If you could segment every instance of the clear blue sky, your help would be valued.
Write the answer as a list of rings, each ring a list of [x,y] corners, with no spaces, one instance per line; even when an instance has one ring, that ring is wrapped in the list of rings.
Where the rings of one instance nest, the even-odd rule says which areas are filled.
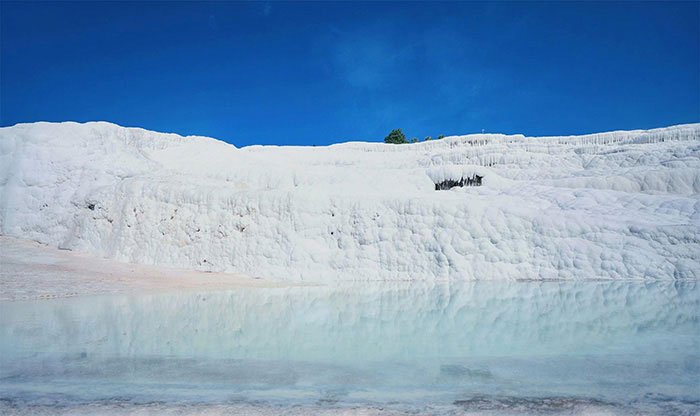
[[[700,121],[700,3],[308,3],[197,3],[135,2],[17,3],[1,2],[0,125],[34,121],[103,120],[160,131],[212,136],[241,146],[251,144],[322,144],[352,140],[381,141],[390,129],[400,127],[410,138],[486,131],[534,135],[573,134],[620,129],[647,128]]]

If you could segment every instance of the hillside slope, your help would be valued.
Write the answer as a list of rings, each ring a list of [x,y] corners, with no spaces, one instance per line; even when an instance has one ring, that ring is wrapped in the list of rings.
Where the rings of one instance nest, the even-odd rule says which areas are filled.
[[[258,276],[297,280],[482,279],[700,278],[700,123],[645,131],[615,132],[583,136],[531,138],[501,135],[471,135],[409,145],[347,143],[323,147],[251,146],[242,149],[205,137],[183,137],[100,123],[32,123],[0,128],[0,233],[128,262],[217,271],[233,271]],[[436,191],[437,182],[480,176],[482,185]]]

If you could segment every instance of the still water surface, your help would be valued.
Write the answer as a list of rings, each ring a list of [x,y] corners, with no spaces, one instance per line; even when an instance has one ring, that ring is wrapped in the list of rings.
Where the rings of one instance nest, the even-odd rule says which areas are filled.
[[[104,296],[57,300],[0,303],[0,411],[11,413],[97,409],[108,411],[131,409],[216,409],[264,414],[296,409],[302,413],[366,409],[376,412],[425,412],[433,414],[524,413],[695,414],[700,412],[700,288],[696,282],[592,282],[493,282],[360,284],[325,287],[255,288],[229,291],[129,296]]]

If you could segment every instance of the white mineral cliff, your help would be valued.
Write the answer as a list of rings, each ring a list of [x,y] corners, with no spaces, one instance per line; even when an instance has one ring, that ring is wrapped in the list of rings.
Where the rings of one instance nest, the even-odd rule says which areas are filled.
[[[242,272],[250,275],[296,280],[489,279],[700,278],[700,123],[645,131],[614,132],[572,137],[529,137],[488,134],[457,136],[417,144],[393,145],[354,142],[322,147],[253,146],[239,149],[214,139],[163,134],[101,122],[85,123],[33,123],[0,128],[0,234],[39,241],[46,244],[128,262],[203,270]],[[459,182],[474,185],[481,184],[436,191],[436,184]]]

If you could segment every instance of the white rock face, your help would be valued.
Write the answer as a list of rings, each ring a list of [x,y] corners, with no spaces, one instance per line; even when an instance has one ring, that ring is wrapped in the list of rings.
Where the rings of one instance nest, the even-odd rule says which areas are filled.
[[[0,128],[0,233],[128,262],[217,271],[235,271],[251,275],[296,280],[489,279],[700,278],[700,123],[645,131],[615,132],[583,136],[531,138],[488,134],[449,137],[441,140],[405,145],[354,142],[322,147],[253,146],[240,149],[214,139],[166,134],[102,123],[33,123]],[[476,174],[483,177],[482,186],[435,191],[435,183],[448,179],[457,180]]]

